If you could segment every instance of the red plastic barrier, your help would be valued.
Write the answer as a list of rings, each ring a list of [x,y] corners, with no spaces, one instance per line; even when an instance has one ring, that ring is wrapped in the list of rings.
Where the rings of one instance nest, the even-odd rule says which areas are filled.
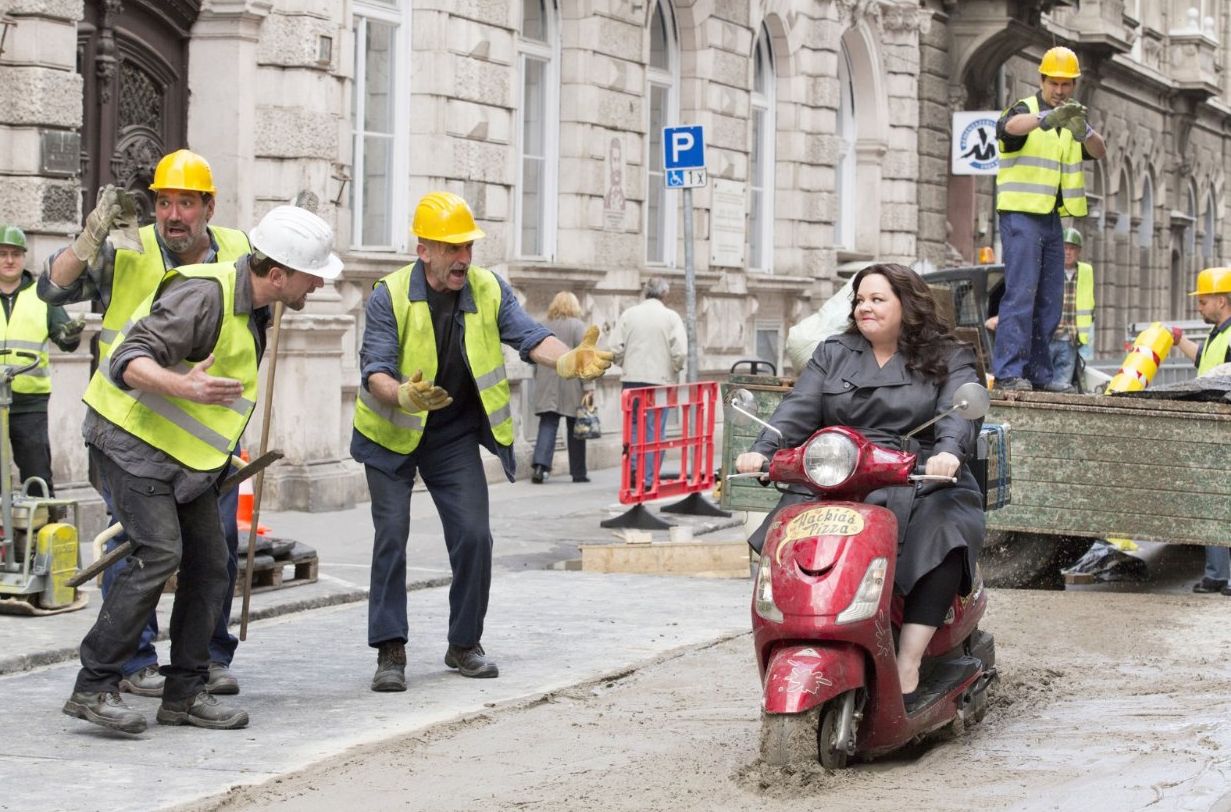
[[[623,504],[637,504],[646,501],[706,491],[714,487],[714,431],[716,411],[720,404],[717,382],[698,383],[628,389],[622,393],[623,443],[621,482],[619,501]],[[665,431],[658,432],[669,414],[679,413],[680,436],[665,439]],[[670,471],[670,479],[662,479],[661,468],[665,457],[669,467],[678,461],[678,472]],[[651,468],[653,472],[648,486],[643,472]],[[652,438],[646,431],[651,425],[656,429]]]

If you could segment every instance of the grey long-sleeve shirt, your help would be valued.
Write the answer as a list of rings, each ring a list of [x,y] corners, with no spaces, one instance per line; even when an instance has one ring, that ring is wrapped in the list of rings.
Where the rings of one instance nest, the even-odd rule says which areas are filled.
[[[184,361],[197,362],[208,356],[216,343],[222,327],[223,296],[221,288],[213,280],[179,277],[168,283],[155,301],[149,315],[139,320],[110,357],[110,374],[119,387],[131,389],[122,379],[128,364],[137,357],[149,357],[162,367],[171,367]],[[185,467],[172,457],[125,431],[88,407],[83,427],[84,439],[136,476],[171,482],[177,501],[184,503],[200,495],[219,477],[220,471],[200,472]],[[251,275],[246,256],[236,261],[237,275],[234,314],[249,316],[249,327],[256,341],[259,362],[265,347],[265,335],[271,316],[269,307],[253,308]]]

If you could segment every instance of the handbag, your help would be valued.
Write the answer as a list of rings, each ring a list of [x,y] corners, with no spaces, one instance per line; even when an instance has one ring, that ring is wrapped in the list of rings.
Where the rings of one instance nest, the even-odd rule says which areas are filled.
[[[588,408],[583,405],[577,409],[573,432],[574,437],[581,440],[600,439],[602,435],[602,429],[596,408]]]

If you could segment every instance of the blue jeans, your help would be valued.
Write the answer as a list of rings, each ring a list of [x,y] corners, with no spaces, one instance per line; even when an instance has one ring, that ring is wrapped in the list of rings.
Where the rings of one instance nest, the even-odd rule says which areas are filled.
[[[218,497],[217,506],[228,553],[226,566],[229,588],[222,604],[222,609],[209,642],[210,662],[230,666],[239,641],[228,629],[238,567],[238,532],[236,516],[239,489],[233,488]],[[141,631],[136,652],[120,669],[125,676],[150,666],[157,666],[158,660],[154,644],[159,632],[156,611],[151,611]],[[118,577],[129,568],[129,559],[114,564],[104,571],[102,589],[104,600]],[[103,482],[101,494],[111,519],[109,526],[117,522],[110,488]],[[129,538],[126,532],[122,532],[106,545],[108,551]]]
[[[387,641],[408,642],[406,570],[406,548],[409,537],[411,491],[417,474],[421,476],[440,516],[453,577],[449,593],[450,609],[448,643],[466,648],[481,642],[490,589],[493,541],[490,531],[488,488],[476,434],[467,434],[437,445],[428,445],[429,431],[417,449],[390,475],[371,465],[365,465],[375,532],[369,593],[368,642],[374,648]]]
[[[1077,352],[1072,340],[1068,338],[1061,338],[1050,341],[1050,354],[1053,371],[1052,384],[1072,384],[1075,373]]]
[[[1005,293],[1000,305],[993,355],[993,373],[998,380],[1026,378],[1039,388],[1053,380],[1050,340],[1060,320],[1064,287],[1062,230],[1058,213],[1039,215],[1018,212],[1004,211],[999,213],[1005,269]]]
[[[643,480],[645,490],[650,489],[661,467],[665,452],[652,452],[646,452],[644,456],[648,464],[640,467],[641,455],[633,456],[630,463],[630,487],[636,480],[636,472],[640,468],[644,471]],[[656,399],[654,409],[657,413],[657,421],[652,417],[646,418],[646,443],[654,443],[664,439],[669,413],[668,408],[660,408]],[[635,445],[639,443],[640,426],[643,421],[641,403],[635,399],[631,419],[630,444]],[[654,384],[640,382],[622,382],[622,390],[658,386]]]
[[[1231,548],[1219,546],[1205,546],[1205,577],[1214,580],[1226,582],[1231,579]]]
[[[531,464],[540,466],[549,471],[551,470],[559,424],[562,415],[555,412],[547,412],[539,414],[539,427]],[[574,435],[576,417],[564,416],[566,424],[566,442],[568,453],[570,475],[575,480],[583,479],[587,477],[586,456],[586,441],[578,438]]]

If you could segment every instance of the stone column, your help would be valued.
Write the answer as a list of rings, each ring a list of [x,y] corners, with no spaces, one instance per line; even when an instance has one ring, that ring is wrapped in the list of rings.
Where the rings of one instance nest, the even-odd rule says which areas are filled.
[[[351,460],[339,430],[342,420],[342,337],[355,326],[353,317],[289,313],[283,316],[268,447],[282,451],[286,457],[266,474],[263,501],[264,509],[321,511],[345,509],[368,498],[361,468]],[[269,354],[260,372],[261,398],[244,438],[245,446],[254,451],[260,441]]]
[[[82,397],[91,375],[90,341],[97,334],[102,318],[94,314],[73,313],[77,317],[84,316],[87,320],[79,349],[72,353],[61,352],[52,343],[51,348],[52,393],[49,402],[48,426],[52,457],[53,475],[58,497],[78,500],[82,503],[83,521],[80,533],[83,540],[88,539],[105,525],[101,500],[88,479],[88,459],[81,431],[86,409]]]

